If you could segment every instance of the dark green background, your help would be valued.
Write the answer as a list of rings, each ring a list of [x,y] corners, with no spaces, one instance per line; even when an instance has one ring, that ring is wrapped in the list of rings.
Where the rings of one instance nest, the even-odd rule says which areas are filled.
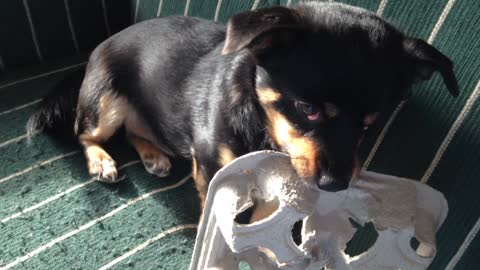
[[[35,29],[41,56],[37,55],[23,0],[1,0],[0,5],[0,56],[4,63],[0,70],[0,112],[40,98],[66,73],[60,72],[4,87],[7,83],[85,61],[88,53],[101,41],[136,21],[145,20],[157,16],[160,0],[95,0],[67,0],[78,46],[76,50],[68,23],[63,0],[27,0]],[[418,179],[423,176],[440,145],[480,79],[480,0],[456,0],[433,44],[453,60],[461,91],[459,98],[453,99],[449,96],[440,77],[436,74],[431,81],[419,84],[415,87],[413,95],[393,124],[368,169],[389,174]],[[199,212],[196,195],[192,183],[188,182],[180,188],[156,195],[137,204],[19,265],[16,269],[95,269],[164,230],[178,225],[197,222]],[[94,183],[46,206],[0,226],[0,266],[91,220],[108,212],[127,200],[156,188],[174,183],[188,173],[188,164],[177,161],[174,175],[163,181],[147,175],[139,164],[126,168],[127,181],[113,186]],[[479,99],[474,105],[450,143],[428,183],[445,194],[450,206],[449,216],[438,234],[439,253],[430,269],[444,269],[480,217],[480,116]],[[57,161],[0,184],[0,219],[47,198],[88,179],[82,155],[78,154]],[[195,234],[192,229],[172,234],[119,264],[113,269],[187,269]],[[405,32],[427,40],[448,0],[389,0],[382,15]],[[39,162],[73,150],[41,134],[29,146],[23,141],[0,148],[0,179]],[[33,107],[23,109],[0,116],[0,143],[24,134],[23,127]],[[454,269],[480,269],[480,239],[477,235]],[[188,15],[213,19],[218,0],[191,0]],[[255,0],[223,0],[218,19],[223,22],[238,11],[250,9]],[[367,226],[348,247],[349,254],[357,254],[376,237]],[[161,16],[184,14],[186,1],[181,0],[163,0]],[[362,146],[362,156],[366,158],[380,130],[373,130]],[[376,11],[380,1],[368,0],[350,0],[345,2]],[[113,154],[119,164],[137,158],[130,149]],[[269,1],[260,1],[259,7],[287,3],[287,0]]]

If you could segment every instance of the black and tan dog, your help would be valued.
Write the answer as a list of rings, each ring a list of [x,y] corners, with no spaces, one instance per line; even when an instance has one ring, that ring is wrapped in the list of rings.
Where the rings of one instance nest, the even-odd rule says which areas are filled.
[[[117,174],[114,159],[100,146],[124,125],[129,140],[140,156],[147,171],[160,177],[167,175],[171,167],[170,158],[178,156],[193,160],[193,176],[203,202],[209,181],[217,170],[237,156],[256,150],[271,149],[288,153],[299,176],[317,183],[319,188],[332,191],[344,189],[358,170],[356,151],[365,130],[403,98],[416,81],[429,79],[434,71],[440,72],[449,91],[456,96],[458,88],[450,60],[426,42],[405,35],[375,15],[362,9],[339,4],[316,2],[307,2],[292,8],[275,7],[245,12],[232,17],[226,26],[197,18],[181,17],[157,18],[134,25],[113,36],[98,46],[91,55],[80,88],[65,82],[47,97],[27,125],[29,134],[47,128],[59,131],[63,128],[72,128],[84,148],[90,174],[105,182],[116,182]]]

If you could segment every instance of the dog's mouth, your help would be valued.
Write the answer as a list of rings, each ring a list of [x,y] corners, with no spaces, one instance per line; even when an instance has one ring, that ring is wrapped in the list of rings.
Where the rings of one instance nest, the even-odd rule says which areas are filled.
[[[333,192],[344,190],[348,188],[348,181],[342,181],[334,178],[334,177],[326,175],[321,175],[317,180],[317,187],[322,190],[326,191]]]

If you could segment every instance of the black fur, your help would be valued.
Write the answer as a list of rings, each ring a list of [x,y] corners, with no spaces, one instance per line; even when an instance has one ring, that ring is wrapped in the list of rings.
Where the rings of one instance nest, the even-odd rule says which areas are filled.
[[[423,41],[406,36],[371,12],[341,4],[318,2],[309,2],[293,8],[276,7],[246,12],[232,17],[227,27],[197,18],[179,17],[159,18],[136,24],[113,36],[97,47],[90,57],[77,108],[77,132],[94,127],[99,98],[107,92],[125,97],[154,134],[154,143],[170,155],[196,159],[208,181],[219,168],[217,146],[224,143],[238,156],[255,150],[270,149],[288,152],[290,146],[279,144],[268,130],[267,110],[257,94],[258,88],[272,88],[282,96],[270,107],[282,114],[306,138],[316,143],[319,152],[317,177],[325,179],[319,185],[326,190],[338,190],[346,187],[355,167],[355,152],[363,134],[366,116],[390,111],[409,91],[414,82],[429,79],[433,72],[440,71],[450,92],[454,95],[459,94],[451,60]],[[70,100],[69,106],[56,105],[67,92],[56,92],[48,97],[39,111],[33,116],[28,125],[29,130],[55,126],[50,116],[66,110],[70,116],[74,100]],[[308,108],[325,114],[327,104],[334,104],[339,113],[330,119],[310,121],[305,113],[305,104],[310,104]]]
[[[34,135],[43,131],[50,132],[66,142],[72,142],[75,134],[73,129],[76,115],[74,110],[77,106],[78,95],[85,71],[85,68],[80,68],[69,74],[57,84],[47,96],[43,98],[43,99],[29,119],[26,125],[26,129],[28,141],[30,141]]]

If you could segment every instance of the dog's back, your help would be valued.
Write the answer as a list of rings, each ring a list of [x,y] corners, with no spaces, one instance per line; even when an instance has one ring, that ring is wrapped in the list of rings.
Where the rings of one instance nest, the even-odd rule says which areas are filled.
[[[77,118],[77,133],[81,134],[85,130],[92,129],[90,120],[97,117],[96,103],[105,94],[121,95],[127,99],[133,109],[139,114],[135,122],[139,118],[143,119],[156,135],[163,138],[154,140],[170,153],[190,151],[185,137],[185,130],[191,123],[182,121],[189,112],[185,99],[188,94],[184,92],[186,84],[202,57],[218,47],[225,37],[225,27],[207,20],[189,17],[169,17],[153,19],[134,25],[113,36],[97,47],[90,57],[84,82],[79,98],[77,112],[88,114]],[[161,136],[166,132],[169,136]],[[176,140],[168,140],[171,136]],[[182,131],[176,133],[177,128]]]

